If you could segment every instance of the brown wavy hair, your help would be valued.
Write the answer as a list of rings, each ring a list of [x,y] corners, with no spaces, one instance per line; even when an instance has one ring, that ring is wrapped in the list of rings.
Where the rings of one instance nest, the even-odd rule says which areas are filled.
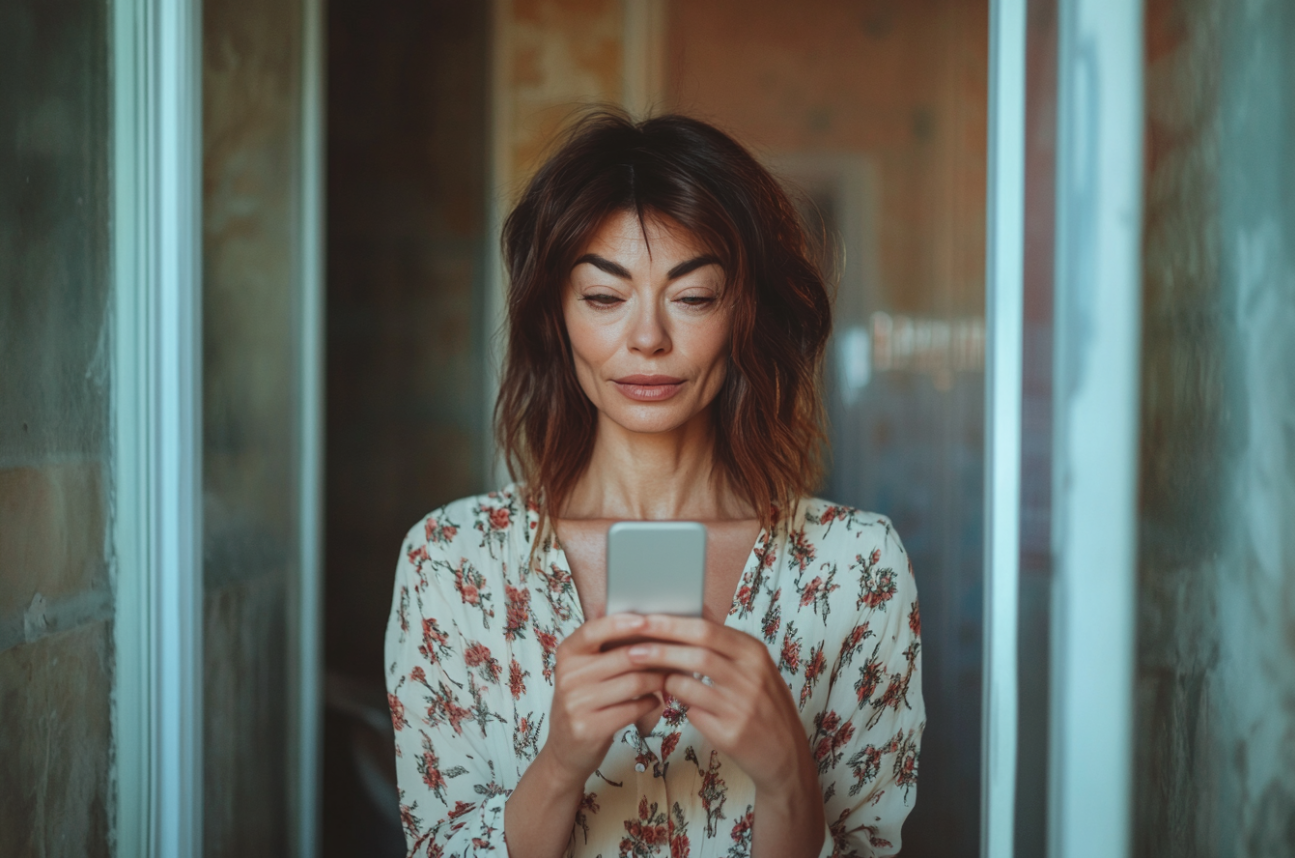
[[[581,117],[533,178],[503,226],[502,244],[508,277],[507,353],[495,415],[496,436],[513,478],[522,482],[547,519],[558,514],[591,458],[597,423],[597,411],[578,384],[562,309],[562,296],[575,260],[608,216],[622,211],[669,216],[691,232],[720,260],[726,280],[722,296],[734,305],[726,378],[712,405],[716,465],[732,490],[752,507],[766,528],[819,485],[825,441],[820,387],[824,352],[831,325],[831,301],[795,208],[774,177],[731,137],[702,121],[679,115],[665,115],[635,123],[620,111],[600,110]]]

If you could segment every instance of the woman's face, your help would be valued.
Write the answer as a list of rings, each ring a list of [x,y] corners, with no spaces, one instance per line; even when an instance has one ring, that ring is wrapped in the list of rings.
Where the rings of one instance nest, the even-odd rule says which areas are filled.
[[[636,213],[627,211],[611,215],[594,235],[572,268],[562,304],[579,384],[602,415],[632,433],[660,433],[679,428],[705,411],[718,393],[724,379],[731,323],[731,303],[722,293],[726,277],[716,258],[689,232],[670,218],[648,215],[641,225]]]

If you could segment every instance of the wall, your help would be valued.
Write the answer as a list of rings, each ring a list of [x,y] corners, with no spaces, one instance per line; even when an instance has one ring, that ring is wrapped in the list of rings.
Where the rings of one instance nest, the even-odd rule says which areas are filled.
[[[1290,4],[1212,0],[1155,0],[1148,4],[1146,94],[1148,145],[1144,269],[1142,478],[1140,520],[1136,847],[1137,856],[1274,856],[1295,854],[1295,528],[1295,237],[1295,60],[1295,9]]]
[[[203,249],[204,711],[204,853],[209,856],[287,855],[290,814],[290,677],[288,629],[293,576],[297,575],[296,410],[299,181],[302,10],[300,0],[210,0],[203,4]]]
[[[108,183],[110,102],[107,5],[65,0],[0,4],[0,686],[0,855],[109,855],[111,790],[112,586],[107,541],[112,483],[108,438],[110,391]]]

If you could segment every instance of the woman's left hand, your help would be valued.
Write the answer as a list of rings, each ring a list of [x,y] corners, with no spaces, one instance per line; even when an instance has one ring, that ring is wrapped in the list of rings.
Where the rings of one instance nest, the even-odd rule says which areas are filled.
[[[738,765],[755,782],[758,804],[756,818],[755,844],[760,847],[761,829],[774,822],[769,816],[786,814],[790,826],[821,840],[824,814],[816,767],[793,696],[764,643],[745,633],[705,619],[650,614],[639,633],[654,640],[632,645],[627,655],[638,665],[669,671],[663,689],[688,707],[687,719],[712,745]],[[786,855],[767,848],[757,848],[757,853]],[[710,684],[700,681],[694,674],[707,677]],[[791,842],[805,843],[804,839],[792,838]]]

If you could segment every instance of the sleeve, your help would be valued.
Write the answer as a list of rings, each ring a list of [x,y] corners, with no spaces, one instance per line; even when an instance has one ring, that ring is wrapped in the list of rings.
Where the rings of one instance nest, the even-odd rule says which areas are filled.
[[[499,664],[477,633],[491,628],[491,594],[484,577],[467,558],[476,554],[458,535],[458,528],[435,512],[408,534],[397,565],[392,606],[385,642],[386,680],[395,736],[399,808],[409,856],[433,858],[507,857],[504,835],[504,805],[510,791],[499,784],[490,747],[498,745],[497,733],[511,728],[495,707],[506,705],[498,691]]]
[[[909,558],[889,521],[881,517],[857,540],[850,538],[848,575],[841,594],[849,621],[832,664],[826,706],[815,714],[811,750],[817,762],[824,796],[827,829],[821,856],[857,856],[883,858],[900,853],[900,829],[915,801],[921,736],[926,722],[920,682],[920,618],[915,582]]]

